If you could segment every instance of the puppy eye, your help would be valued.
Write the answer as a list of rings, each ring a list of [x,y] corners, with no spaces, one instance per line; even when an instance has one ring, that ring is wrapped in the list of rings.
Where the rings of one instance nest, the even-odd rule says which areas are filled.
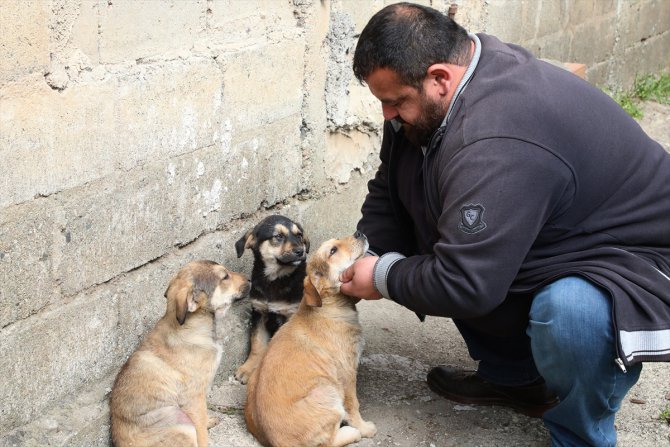
[[[334,255],[337,251],[337,247],[335,246],[331,248],[330,252],[330,256]]]
[[[303,233],[299,232],[295,235],[298,240],[302,240],[303,236]]]
[[[224,281],[229,279],[230,277],[228,273],[227,272],[221,280]]]
[[[272,237],[278,242],[284,240],[284,235],[282,234],[276,234]]]

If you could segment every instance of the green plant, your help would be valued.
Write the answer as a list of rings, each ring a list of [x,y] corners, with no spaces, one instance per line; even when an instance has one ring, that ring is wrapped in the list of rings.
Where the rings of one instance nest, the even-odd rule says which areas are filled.
[[[643,117],[643,113],[638,104],[638,102],[634,96],[629,92],[619,92],[614,93],[613,98],[628,114],[634,118],[638,119]]]
[[[650,100],[664,104],[670,104],[670,73],[666,73],[656,77],[650,75],[636,79],[633,91],[635,96],[641,100]]]
[[[659,418],[660,420],[664,421],[670,425],[670,406],[660,413]]]
[[[636,78],[634,85],[630,90],[626,91],[618,90],[614,92],[606,91],[626,112],[634,118],[642,118],[643,114],[639,106],[640,101],[645,101],[649,100],[665,104],[670,104],[670,73],[664,73],[658,76],[650,75]]]

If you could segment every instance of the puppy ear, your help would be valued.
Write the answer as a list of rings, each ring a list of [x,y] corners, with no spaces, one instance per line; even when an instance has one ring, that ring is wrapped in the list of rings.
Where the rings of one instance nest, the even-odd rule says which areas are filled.
[[[183,325],[185,321],[187,313],[195,311],[197,308],[197,304],[195,303],[193,291],[192,286],[189,285],[188,287],[179,287],[175,292],[175,298],[176,318],[180,325]]]
[[[250,230],[235,243],[235,246],[238,259],[243,255],[245,249],[252,247],[255,243],[255,239],[253,235],[252,230]]]
[[[305,253],[309,253],[310,246],[310,242],[308,237],[305,234],[303,227],[298,223],[294,224],[296,225],[302,234],[302,239],[305,246]]]
[[[306,276],[304,282],[304,293],[303,298],[308,306],[313,307],[322,307],[322,301],[320,296],[318,292],[314,286],[309,276]]]

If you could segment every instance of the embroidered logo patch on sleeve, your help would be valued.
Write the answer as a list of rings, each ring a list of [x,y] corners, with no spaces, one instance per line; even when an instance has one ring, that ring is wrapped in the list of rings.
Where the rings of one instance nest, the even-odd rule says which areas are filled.
[[[483,220],[484,207],[480,204],[473,205],[469,204],[464,206],[460,209],[461,215],[461,221],[458,226],[461,231],[470,234],[474,234],[479,232],[486,228],[486,224]]]

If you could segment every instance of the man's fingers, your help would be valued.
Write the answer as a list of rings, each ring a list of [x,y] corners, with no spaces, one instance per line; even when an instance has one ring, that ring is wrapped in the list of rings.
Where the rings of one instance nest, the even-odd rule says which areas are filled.
[[[353,278],[354,274],[354,271],[353,266],[350,266],[340,274],[340,281],[344,283],[350,282]]]
[[[345,295],[351,296],[353,292],[352,291],[353,286],[351,282],[347,282],[349,283],[342,283],[340,288],[340,292]]]

